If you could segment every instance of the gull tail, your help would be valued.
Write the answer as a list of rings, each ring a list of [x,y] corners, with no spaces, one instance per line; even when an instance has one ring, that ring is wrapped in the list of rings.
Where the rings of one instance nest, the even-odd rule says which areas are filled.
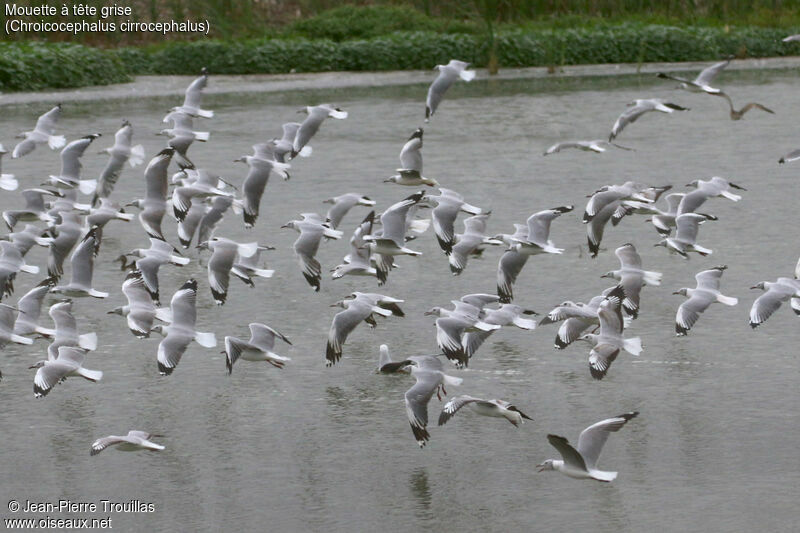
[[[342,231],[330,229],[326,227],[325,229],[324,227],[324,236],[330,238],[335,239],[339,239],[343,236],[343,232]]]
[[[30,265],[24,264],[19,267],[19,271],[25,272],[31,274],[38,274],[39,272],[39,267],[34,265]]]
[[[88,380],[95,382],[101,380],[103,375],[102,371],[91,370],[83,368],[84,367],[80,367],[75,371],[81,376]]]
[[[737,202],[743,198],[739,195],[731,193],[727,191],[723,191],[719,194],[724,197],[735,202]]]
[[[733,306],[737,305],[738,301],[738,298],[725,296],[721,294],[717,294],[717,302],[724,304],[724,305]]]
[[[336,109],[329,112],[329,116],[336,119],[346,119],[348,116],[348,112]]]
[[[11,342],[15,342],[13,343],[28,345],[33,344],[33,339],[28,338],[13,334],[11,334],[10,338]]]
[[[644,271],[644,281],[647,285],[660,286],[663,275],[662,273],[653,271]]]
[[[251,268],[250,270],[252,271],[253,275],[264,278],[270,278],[274,275],[275,271],[276,270],[266,269],[261,269]]]
[[[18,187],[18,181],[10,174],[2,174],[0,177],[0,188],[10,191],[15,191]]]
[[[617,478],[618,472],[596,471],[592,471],[590,475],[594,479],[604,482],[610,482]]]
[[[118,219],[128,222],[132,221],[135,218],[133,214],[129,213],[119,213],[116,215]]]
[[[443,374],[443,379],[444,383],[448,385],[459,386],[463,381],[463,379],[458,377],[452,376],[445,374]]]
[[[197,112],[196,112],[198,117],[207,118],[213,118],[214,116],[214,112],[210,110],[198,109],[197,108]]]
[[[459,77],[463,80],[467,82],[468,82],[474,79],[476,75],[476,72],[472,70],[463,70],[459,73]]]
[[[302,157],[308,157],[312,155],[313,149],[310,145],[306,145],[299,151],[299,155]]]
[[[536,325],[536,321],[528,319],[524,319],[520,317],[517,317],[511,322],[516,326],[522,329],[531,330],[535,329]]]
[[[197,141],[205,142],[209,141],[210,137],[210,133],[209,132],[197,131],[193,131],[194,136]]]
[[[286,180],[290,179],[290,175],[289,175],[288,171],[291,167],[291,165],[287,163],[275,162],[271,162],[273,172],[274,172],[283,179]]]
[[[190,263],[190,258],[173,255],[171,255],[170,258],[170,263],[182,266],[186,265]]]
[[[143,146],[141,144],[135,146],[131,148],[131,153],[128,161],[131,167],[135,167],[144,162],[145,154]]]
[[[96,333],[92,332],[93,333],[84,334],[79,336],[78,343],[79,347],[87,350],[92,351],[96,350],[97,346],[97,337]]]
[[[632,355],[637,356],[641,353],[643,348],[641,338],[639,337],[632,337],[634,338],[624,339],[623,342],[623,349]]]
[[[55,334],[55,329],[51,329],[42,327],[41,326],[37,326],[33,331],[45,337],[49,338],[54,336]]]
[[[694,251],[698,253],[703,256],[711,255],[712,254],[712,250],[695,244],[693,246]]]
[[[94,289],[90,289],[88,293],[90,297],[101,298],[107,298],[109,295],[109,293],[100,291]]]
[[[217,343],[215,335],[213,332],[196,332],[194,338],[195,341],[202,346],[207,348],[211,348],[216,347]]]
[[[61,148],[66,145],[66,138],[62,135],[50,135],[47,142],[49,147],[54,150]]]

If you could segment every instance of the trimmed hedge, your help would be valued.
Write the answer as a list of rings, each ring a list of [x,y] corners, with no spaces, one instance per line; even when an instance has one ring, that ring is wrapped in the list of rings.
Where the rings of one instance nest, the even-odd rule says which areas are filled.
[[[129,74],[194,74],[205,66],[214,74],[239,74],[300,72],[428,69],[456,58],[481,66],[486,65],[489,58],[488,36],[462,33],[396,32],[389,35],[368,39],[337,42],[326,39],[272,39],[268,40],[172,42],[153,47],[101,50],[75,45],[27,43],[0,43],[0,90],[33,90],[48,87],[69,87],[125,81]],[[730,29],[702,27],[680,28],[660,25],[622,24],[614,26],[568,29],[499,31],[495,37],[498,64],[502,67],[549,66],[553,65],[677,61],[712,61],[731,55],[739,57],[763,57],[787,55],[797,52],[796,44],[780,42],[788,30],[751,27]]]

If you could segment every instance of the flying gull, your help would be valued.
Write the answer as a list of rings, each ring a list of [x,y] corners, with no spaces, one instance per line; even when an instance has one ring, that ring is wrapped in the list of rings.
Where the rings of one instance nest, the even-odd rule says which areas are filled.
[[[133,129],[129,121],[125,120],[120,129],[116,132],[114,145],[99,152],[109,154],[109,160],[100,175],[92,201],[92,205],[96,205],[100,198],[107,198],[112,192],[120,176],[126,161],[133,168],[144,162],[145,153],[142,144],[132,146]]]
[[[677,336],[685,336],[695,323],[701,314],[713,303],[721,303],[732,307],[738,303],[738,298],[725,296],[719,291],[721,276],[728,266],[724,265],[700,272],[695,277],[697,283],[696,288],[682,288],[672,294],[687,296],[688,299],[680,305],[676,315],[676,323],[675,327]]]
[[[317,106],[308,106],[298,111],[308,115],[297,130],[293,143],[291,157],[296,157],[314,135],[316,134],[325,118],[331,117],[335,119],[346,119],[349,113],[329,104],[322,104]]]
[[[145,284],[141,271],[133,270],[127,274],[126,278],[122,285],[122,291],[128,301],[127,305],[117,307],[107,313],[112,314],[118,314],[126,317],[128,327],[134,336],[138,338],[145,338],[149,337],[155,318],[165,322],[171,322],[171,315],[168,308],[157,308]]]
[[[469,65],[469,63],[453,59],[446,65],[436,65],[435,69],[439,70],[439,74],[429,88],[426,101],[425,122],[428,122],[434,114],[440,103],[445,93],[455,82],[459,78],[468,82],[475,78],[475,71],[466,70]]]
[[[228,336],[224,338],[227,371],[231,374],[234,363],[239,359],[256,362],[261,361],[269,363],[278,368],[282,368],[290,358],[278,355],[273,350],[276,337],[290,345],[293,344],[283,334],[266,325],[259,323],[250,323],[249,327],[251,334],[249,341],[245,341],[236,337]]]
[[[622,305],[626,312],[634,318],[638,317],[641,290],[643,286],[648,285],[656,286],[661,285],[662,273],[653,271],[647,271],[642,268],[642,260],[634,245],[630,243],[625,243],[614,251],[619,260],[622,268],[608,272],[600,277],[619,280],[625,295]]]
[[[389,177],[383,182],[391,183],[395,183],[399,185],[414,186],[424,185],[433,186],[437,186],[438,182],[434,179],[425,178],[422,174],[423,162],[421,151],[423,144],[423,136],[424,130],[418,127],[412,134],[401,150],[399,158],[401,164],[401,168],[397,169],[398,174]]]
[[[681,111],[686,111],[690,109],[673,103],[665,102],[660,99],[638,99],[628,105],[628,109],[623,112],[616,121],[609,136],[609,142],[616,138],[627,125],[634,122],[645,113],[649,112],[658,111],[664,113],[671,113],[676,110]]]
[[[193,117],[212,118],[214,115],[213,111],[201,109],[202,90],[207,86],[208,80],[208,70],[203,66],[200,76],[194,80],[186,89],[184,99],[183,105],[174,107],[170,111],[173,113],[177,112],[184,113]],[[167,122],[166,117],[163,122]]]
[[[40,398],[46,396],[54,386],[72,376],[79,376],[93,382],[99,381],[103,375],[103,371],[90,370],[83,367],[83,362],[87,350],[78,347],[62,346],[58,348],[58,355],[55,359],[41,360],[28,368],[33,369],[38,369],[34,378],[33,390],[35,398]]]
[[[661,72],[657,73],[657,77],[677,81],[680,83],[679,88],[690,92],[703,93],[720,96],[725,94],[720,89],[712,87],[711,84],[721,71],[727,67],[730,62],[730,58],[726,60],[716,63],[702,70],[698,76],[693,80],[671,75]]]
[[[427,427],[428,421],[428,404],[435,392],[441,401],[441,395],[446,394],[445,385],[459,386],[464,379],[444,374],[442,362],[436,357],[426,357],[418,358],[410,368],[412,376],[416,379],[416,384],[409,389],[404,394],[407,417],[414,436],[420,448],[424,447],[430,437]]]
[[[165,447],[150,440],[151,439],[163,436],[146,432],[135,430],[130,430],[126,436],[120,436],[112,435],[98,439],[92,443],[90,454],[92,456],[96,455],[112,445],[116,450],[129,452],[130,451],[146,450],[151,451],[160,451],[165,449]]]
[[[504,418],[516,427],[523,423],[523,419],[532,420],[532,418],[525,414],[512,404],[504,400],[496,399],[485,400],[467,395],[462,395],[450,399],[444,406],[440,414],[438,421],[439,426],[443,425],[449,420],[464,406],[468,406],[477,414],[492,417]]]
[[[38,144],[42,144],[47,143],[52,150],[62,148],[66,143],[65,137],[60,135],[55,135],[55,126],[61,115],[62,105],[58,104],[46,113],[40,116],[33,131],[24,132],[16,137],[24,139],[14,147],[12,154],[12,158],[18,158],[28,154],[34,150]]]

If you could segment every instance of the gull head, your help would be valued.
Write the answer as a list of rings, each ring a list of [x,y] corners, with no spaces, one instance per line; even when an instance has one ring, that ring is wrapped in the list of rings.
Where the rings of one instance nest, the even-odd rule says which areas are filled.
[[[689,183],[688,183],[684,186],[691,187],[696,187],[699,185],[699,181],[701,180],[694,180]]]
[[[122,305],[118,307],[115,307],[115,308],[107,312],[107,314],[117,314],[123,316],[124,314]]]
[[[437,306],[430,309],[423,314],[426,316],[434,315],[437,316],[441,316],[442,314],[443,309],[442,308]]]
[[[394,175],[382,181],[385,183],[397,183],[398,181],[401,177],[400,175]]]
[[[30,369],[37,369],[45,366],[46,362],[45,360],[41,360],[35,363],[35,364],[28,367]]]
[[[766,290],[765,285],[766,282],[762,281],[755,285],[750,287],[750,289],[755,289]]]
[[[682,288],[672,293],[674,295],[678,295],[687,296],[687,293],[688,289],[686,288]]]
[[[609,271],[600,276],[602,277],[600,278],[614,278],[614,271]]]
[[[549,459],[540,464],[536,465],[537,472],[542,472],[550,470],[555,470],[554,464],[552,459]]]

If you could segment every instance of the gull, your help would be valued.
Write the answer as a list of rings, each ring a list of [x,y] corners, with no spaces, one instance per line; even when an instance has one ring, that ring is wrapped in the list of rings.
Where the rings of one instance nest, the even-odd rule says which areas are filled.
[[[188,157],[187,152],[189,148],[194,141],[207,142],[210,138],[210,133],[205,131],[197,131],[193,130],[193,121],[192,117],[184,113],[178,112],[172,112],[165,117],[164,122],[172,121],[172,128],[163,129],[155,135],[167,136],[170,138],[167,143],[168,147],[174,150],[177,155],[177,159],[183,166],[194,167],[194,165]]]
[[[678,215],[686,213],[693,213],[709,198],[721,196],[726,198],[732,201],[737,202],[741,199],[740,195],[729,192],[733,189],[745,191],[746,189],[723,178],[715,176],[707,180],[697,179],[686,185],[697,189],[685,194],[680,203],[678,209]]]
[[[375,293],[365,293],[356,291],[352,293],[345,298],[350,300],[355,299],[359,299],[367,302],[371,305],[376,306],[384,310],[389,311],[392,315],[404,318],[405,314],[399,306],[398,303],[404,303],[404,300],[381,294]],[[376,324],[368,320],[367,321],[373,328]],[[383,316],[389,316],[382,313],[377,313]]]
[[[332,229],[337,229],[343,218],[351,209],[357,205],[369,207],[374,206],[376,202],[365,196],[358,193],[351,192],[324,200],[323,203],[332,204],[326,215],[326,221]]]
[[[453,311],[439,307],[434,307],[425,312],[425,316],[432,315],[438,317],[435,322],[437,333],[436,340],[439,348],[449,360],[459,368],[468,366],[469,358],[462,343],[462,339],[467,331],[477,330],[488,332],[501,328],[501,325],[484,323],[480,318],[480,308],[464,302],[454,300],[450,302],[456,307]]]
[[[19,158],[33,151],[38,144],[46,143],[53,151],[62,147],[67,143],[65,137],[60,135],[55,135],[55,126],[61,115],[61,103],[57,105],[37,119],[36,125],[33,131],[24,132],[16,137],[25,139],[17,144],[13,150],[12,154],[12,158]]]
[[[481,321],[487,324],[503,326],[513,325],[524,330],[533,330],[536,326],[536,321],[524,318],[523,315],[536,315],[535,311],[529,310],[514,304],[507,303],[502,305],[497,309],[484,309],[481,317]],[[467,357],[471,358],[482,345],[495,330],[487,331],[477,330],[466,332],[462,338],[462,346]]]
[[[264,269],[259,266],[259,259],[262,251],[272,250],[276,249],[271,246],[264,246],[257,244],[255,253],[248,257],[242,255],[237,253],[237,255],[231,270],[231,273],[243,280],[251,278],[254,276],[265,278],[271,278],[274,274],[275,270]]]
[[[626,243],[616,249],[615,254],[619,259],[621,267],[620,269],[607,272],[601,277],[619,280],[625,295],[622,305],[626,312],[634,318],[638,317],[641,288],[646,285],[660,286],[663,273],[652,271],[647,271],[642,268],[642,260],[634,245],[630,243]]]
[[[460,298],[460,301],[478,308],[478,309],[483,310],[486,305],[500,302],[499,296],[492,294],[480,293],[466,294]]]
[[[162,437],[162,435],[152,434],[147,432],[135,430],[130,430],[126,436],[122,436],[110,435],[96,440],[92,443],[90,454],[92,456],[96,455],[110,446],[114,446],[116,450],[129,452],[141,450],[156,451],[164,450],[166,447],[149,440],[153,438]]]
[[[18,189],[18,182],[13,174],[3,174],[1,168],[2,158],[7,152],[0,142],[0,188],[11,191]]]
[[[623,112],[616,121],[609,136],[609,142],[618,136],[627,125],[634,122],[645,113],[655,111],[666,113],[671,113],[675,110],[682,111],[686,111],[690,109],[673,103],[665,102],[660,99],[638,99],[628,105],[628,109]]]
[[[512,404],[504,400],[496,399],[485,400],[467,395],[462,395],[450,399],[444,406],[440,414],[437,425],[442,426],[448,421],[463,407],[468,405],[477,414],[492,417],[504,418],[516,427],[523,423],[523,419],[532,420],[532,418],[525,414]]]
[[[76,212],[80,214],[88,214],[91,209],[91,204],[78,203],[78,189],[62,189],[60,195],[54,195],[55,199],[50,202],[50,208],[46,214],[53,218],[48,224],[51,228],[58,220],[61,214],[67,212]]]
[[[254,256],[259,244],[255,242],[241,244],[226,238],[214,237],[209,240],[203,242],[196,247],[200,249],[208,249],[212,251],[212,255],[208,262],[208,277],[211,293],[217,305],[224,305],[227,297],[230,275],[237,255],[244,257]],[[255,286],[249,276],[241,271],[239,278],[251,287]]]
[[[723,265],[697,273],[695,277],[697,284],[695,289],[683,287],[672,294],[685,296],[690,298],[679,306],[676,316],[676,322],[675,326],[676,336],[685,336],[695,323],[701,314],[713,303],[721,303],[732,307],[738,303],[738,298],[722,295],[719,289],[721,277],[727,266]]]
[[[646,199],[646,201],[632,200],[624,200],[620,202],[611,217],[612,226],[616,226],[627,216],[633,214],[657,214],[662,212],[653,206],[663,193],[672,188],[671,185],[660,187],[647,186],[636,184],[637,188],[637,195]]]
[[[543,154],[545,156],[567,149],[576,149],[584,151],[589,151],[597,153],[602,153],[607,151],[607,147],[612,146],[628,151],[633,151],[633,149],[629,148],[607,141],[600,139],[595,140],[583,141],[569,141],[556,143],[548,148]]]
[[[26,224],[22,231],[13,232],[6,235],[5,237],[16,246],[23,258],[35,244],[44,247],[49,247],[52,242],[52,238],[48,237],[43,237],[45,230],[32,224]]]
[[[93,382],[99,381],[103,375],[103,371],[90,370],[83,367],[83,362],[87,350],[81,348],[61,345],[58,349],[57,357],[47,360],[42,360],[31,366],[30,369],[38,369],[34,378],[33,388],[36,399],[46,396],[54,386],[71,376],[79,376]]]
[[[176,251],[173,246],[165,241],[155,238],[149,237],[150,247],[146,249],[138,248],[124,254],[116,259],[122,263],[122,271],[130,266],[126,264],[127,256],[137,257],[136,261],[132,263],[140,272],[147,290],[152,299],[160,305],[158,273],[161,266],[168,263],[179,266],[186,266],[190,261],[190,259],[182,256],[172,254]]]
[[[529,256],[518,252],[514,248],[518,239],[523,239],[527,237],[528,231],[527,225],[519,224],[514,224],[515,230],[515,234],[498,234],[494,238],[502,241],[509,247],[500,258],[497,271],[497,292],[500,302],[505,303],[509,303],[513,298],[513,285],[526,262]]]
[[[204,169],[193,170],[191,169],[185,169],[186,172],[191,174],[195,179],[189,183],[184,182],[181,186],[176,187],[173,191],[172,198],[172,204],[175,217],[178,221],[183,220],[192,204],[193,198],[204,198],[220,196],[232,197],[233,195],[219,188],[220,177]]]
[[[346,119],[349,113],[329,104],[321,104],[317,106],[308,106],[298,111],[298,113],[307,113],[307,117],[298,128],[293,142],[291,154],[292,158],[296,157],[309,141],[317,132],[325,118],[330,117],[337,119]]]
[[[592,479],[608,483],[617,478],[618,472],[602,471],[597,469],[596,464],[610,433],[619,431],[627,422],[636,417],[639,413],[635,411],[600,421],[588,427],[580,433],[576,450],[565,437],[549,434],[547,438],[550,443],[561,454],[562,460],[552,459],[547,460],[536,466],[539,472],[551,470],[555,470],[575,479]]]
[[[200,76],[194,80],[186,89],[184,99],[183,105],[171,108],[170,112],[173,113],[177,112],[184,113],[193,117],[212,118],[214,115],[213,111],[201,109],[202,90],[207,86],[208,80],[208,70],[203,66]],[[163,122],[168,122],[166,117]]]
[[[78,347],[90,351],[96,350],[97,344],[97,336],[95,332],[79,335],[77,329],[77,323],[72,311],[73,300],[66,299],[51,305],[48,313],[54,322],[55,330],[52,343],[48,347],[48,359],[55,359],[58,354],[59,348],[64,346],[73,347]]]
[[[430,434],[427,430],[428,416],[428,404],[435,392],[441,401],[441,395],[446,394],[445,385],[459,386],[464,379],[444,374],[442,362],[436,357],[413,358],[413,363],[410,367],[410,371],[416,382],[404,395],[407,417],[414,436],[420,448],[424,447],[430,438]]]
[[[91,209],[86,219],[86,224],[89,228],[95,226],[101,229],[112,220],[120,220],[128,222],[134,219],[134,216],[126,212],[117,204],[104,197],[99,199]]]
[[[647,221],[652,223],[658,233],[664,236],[669,236],[675,226],[675,218],[677,215],[679,205],[686,193],[673,193],[666,196],[667,209],[663,210],[651,204],[641,203],[637,202],[635,203],[629,202],[635,210],[652,215]]]
[[[82,194],[89,194],[95,191],[97,184],[97,179],[82,180],[80,177],[82,165],[80,159],[90,144],[97,138],[102,135],[99,133],[94,133],[71,142],[64,147],[61,152],[61,168],[59,176],[49,175],[50,183],[57,187],[70,189],[77,188]]]
[[[562,214],[573,210],[573,206],[568,205],[541,211],[533,214],[527,220],[527,227],[528,229],[526,237],[511,237],[512,245],[517,252],[527,255],[537,255],[542,253],[557,254],[563,253],[563,249],[556,248],[553,244],[549,237],[550,228],[551,222]]]
[[[744,105],[741,109],[737,110],[735,109],[731,98],[725,93],[719,94],[726,99],[729,105],[729,113],[731,120],[738,120],[742,119],[745,113],[754,108],[756,108],[771,114],[775,112],[761,104],[754,102],[750,102]]]
[[[395,183],[399,185],[413,186],[426,185],[433,187],[438,185],[438,182],[434,179],[425,178],[422,174],[423,163],[421,151],[423,144],[423,136],[424,130],[418,127],[412,134],[401,150],[399,158],[401,164],[401,168],[397,169],[398,174],[392,176],[383,181],[389,183]]]
[[[796,35],[791,35],[786,37],[782,39],[782,42],[787,42],[800,41],[800,34],[794,34]]]
[[[563,349],[576,340],[589,328],[593,326],[599,326],[598,310],[600,305],[605,299],[605,295],[599,295],[592,298],[588,303],[567,301],[563,302],[539,321],[538,326],[564,321],[557,333],[554,344],[555,349]]]
[[[178,238],[181,245],[184,249],[188,249],[190,246],[198,227],[205,215],[208,209],[206,202],[197,202],[192,204],[183,220],[178,222],[177,228]],[[224,197],[218,197],[214,199],[223,198]]]
[[[750,326],[754,329],[764,322],[786,301],[791,299],[791,306],[795,313],[800,315],[800,280],[782,277],[773,282],[763,281],[751,287],[751,289],[760,289],[766,292],[756,299],[751,308],[749,318],[750,322]]]
[[[216,347],[216,336],[212,333],[195,331],[197,282],[193,279],[189,279],[176,291],[171,300],[170,306],[172,321],[169,326],[159,325],[154,326],[151,330],[166,335],[158,345],[157,357],[158,367],[160,375],[168,375],[172,373],[192,340],[204,347],[211,348]]]
[[[140,208],[139,221],[146,232],[150,237],[165,240],[161,227],[167,204],[168,178],[167,173],[170,162],[175,152],[174,148],[166,148],[154,156],[144,171],[145,181],[145,197],[129,204]]]
[[[63,264],[64,260],[81,238],[81,222],[80,218],[77,214],[69,212],[60,213],[61,223],[55,226],[56,236],[50,245],[50,250],[48,258],[48,276],[56,279],[60,278],[63,273]]]
[[[692,81],[681,77],[675,76],[661,72],[657,73],[657,77],[677,81],[680,83],[679,88],[690,92],[694,92],[698,93],[703,92],[714,95],[720,96],[725,94],[719,89],[715,88],[710,85],[720,72],[727,67],[731,59],[716,63],[702,70],[698,76]]]
[[[301,214],[302,220],[292,220],[280,227],[294,229],[300,233],[299,238],[293,244],[294,251],[298,258],[303,276],[311,287],[318,293],[321,286],[321,265],[315,258],[321,241],[323,237],[338,239],[344,234],[340,231],[330,228],[318,214]]]
[[[26,265],[23,257],[16,245],[11,242],[5,241],[0,241],[0,271],[0,299],[4,298],[12,293],[14,289],[13,282],[18,272],[22,271],[27,273],[36,274],[39,270],[38,266],[30,265]]]
[[[379,348],[379,360],[376,372],[385,374],[390,373],[410,373],[410,366],[414,364],[410,357],[400,361],[392,361],[387,344],[381,344]]]
[[[440,195],[436,196],[432,195],[426,195],[421,199],[426,205],[432,202],[437,205],[432,212],[432,220],[434,231],[440,246],[447,256],[450,254],[455,238],[455,233],[454,224],[459,212],[464,212],[471,215],[478,215],[486,213],[480,208],[472,205],[465,202],[463,196],[452,190],[439,187]]]
[[[47,189],[38,188],[24,189],[21,193],[25,203],[25,207],[21,209],[9,210],[3,211],[2,215],[5,222],[9,229],[12,230],[18,221],[44,221],[49,223],[53,222],[53,217],[48,214],[43,197],[44,195],[63,196],[60,192]]]
[[[283,334],[268,326],[260,323],[250,323],[249,327],[251,334],[249,341],[245,341],[228,335],[224,339],[227,369],[230,376],[235,362],[240,359],[248,361],[263,361],[269,363],[277,368],[282,368],[290,358],[278,355],[273,350],[276,337],[291,345],[293,344]]]
[[[621,185],[611,185],[603,187],[592,194],[583,214],[583,223],[588,223],[606,206],[621,200],[638,200],[646,203],[650,203],[651,199],[641,193],[648,187],[632,181],[628,181]]]
[[[780,158],[778,162],[781,164],[788,162],[792,162],[797,160],[800,159],[800,149],[798,149],[791,152]]]
[[[47,337],[51,337],[55,335],[55,329],[46,328],[39,326],[39,320],[41,313],[42,303],[44,298],[57,281],[51,278],[46,278],[29,291],[18,300],[16,307],[19,311],[14,326],[13,333],[21,336],[35,333]]]
[[[286,163],[274,161],[269,158],[245,155],[233,161],[248,164],[249,170],[242,185],[244,226],[248,228],[253,227],[259,214],[260,203],[271,172],[274,172],[285,179],[288,179],[289,175],[287,171],[291,166]],[[253,149],[258,154],[260,145],[254,145]]]
[[[0,304],[0,350],[4,348],[10,342],[18,344],[28,345],[33,344],[33,340],[29,338],[20,336],[14,332],[15,323],[18,310],[14,307],[4,304]]]
[[[459,78],[468,82],[475,78],[475,71],[466,70],[470,64],[459,60],[451,59],[447,65],[436,65],[435,70],[439,70],[439,74],[429,88],[426,101],[425,118],[425,122],[428,122],[435,112],[439,105],[445,93],[453,84]]]
[[[331,366],[341,359],[342,348],[349,334],[363,321],[371,320],[374,324],[373,313],[386,317],[393,315],[393,311],[383,308],[372,298],[362,296],[351,299],[343,299],[331,305],[331,307],[341,307],[345,309],[334,316],[328,336],[326,350],[326,366]]]
[[[61,294],[70,297],[85,297],[90,296],[96,298],[105,298],[109,296],[109,293],[96,290],[92,286],[92,281],[94,265],[94,261],[98,243],[96,238],[97,228],[93,226],[84,237],[73,253],[71,259],[71,280],[69,284],[56,286],[51,289],[51,292]]]
[[[106,153],[110,156],[106,165],[101,172],[91,204],[96,205],[99,199],[108,197],[112,192],[126,162],[133,168],[143,163],[145,155],[143,145],[132,146],[133,129],[129,121],[124,120],[121,127],[115,134],[114,145],[101,151],[100,154]]]
[[[122,291],[128,301],[127,305],[116,307],[107,314],[118,314],[126,317],[128,327],[134,336],[138,338],[148,338],[155,319],[167,322],[171,322],[171,316],[168,308],[157,308],[151,296],[146,287],[141,271],[133,270],[127,274],[126,278],[122,285]]]
[[[624,321],[621,312],[621,304],[625,297],[624,291],[621,286],[617,286],[605,298],[598,308],[599,334],[586,334],[577,339],[589,342],[593,347],[590,353],[589,361],[590,373],[594,379],[602,379],[617,356],[620,350],[624,350],[632,355],[638,356],[642,350],[642,343],[639,337],[623,338]]]
[[[402,255],[421,256],[421,252],[411,250],[405,246],[406,223],[408,212],[423,199],[424,193],[420,191],[396,203],[389,207],[380,217],[382,229],[379,235],[363,235],[362,240],[371,243],[372,251],[379,255],[376,268],[379,281],[385,282],[388,276],[388,272],[394,267],[393,256]]]
[[[500,240],[489,238],[484,235],[486,230],[486,223],[490,214],[474,215],[468,218],[463,221],[465,229],[464,233],[455,235],[449,258],[450,269],[453,275],[459,275],[465,268],[470,254],[472,254],[481,244],[496,245],[501,245],[504,243]]]
[[[675,220],[676,222],[676,232],[675,237],[666,237],[654,246],[665,246],[670,252],[677,253],[688,260],[688,252],[696,252],[704,257],[711,254],[712,250],[701,246],[696,243],[697,234],[699,229],[699,225],[709,220],[717,220],[717,218],[706,215],[702,215],[689,212],[677,216]]]
[[[234,198],[226,196],[217,196],[210,200],[210,206],[206,207],[205,212],[199,222],[199,226],[197,231],[198,237],[198,243],[204,242],[211,239],[219,224],[222,220],[227,209],[231,207],[234,202]]]
[[[378,273],[377,269],[373,265],[371,259],[371,246],[362,238],[366,235],[371,234],[374,221],[375,211],[370,211],[364,219],[356,228],[350,240],[350,252],[343,260],[344,262],[331,270],[332,274],[332,279],[338,279],[346,275],[369,276],[373,276],[377,277]],[[379,281],[379,285],[384,284]]]
[[[282,138],[273,141],[272,149],[275,161],[285,163],[286,153],[291,157],[294,141],[301,124],[296,122],[291,122],[282,124]],[[306,144],[297,154],[302,157],[309,157],[312,153],[312,147]]]

